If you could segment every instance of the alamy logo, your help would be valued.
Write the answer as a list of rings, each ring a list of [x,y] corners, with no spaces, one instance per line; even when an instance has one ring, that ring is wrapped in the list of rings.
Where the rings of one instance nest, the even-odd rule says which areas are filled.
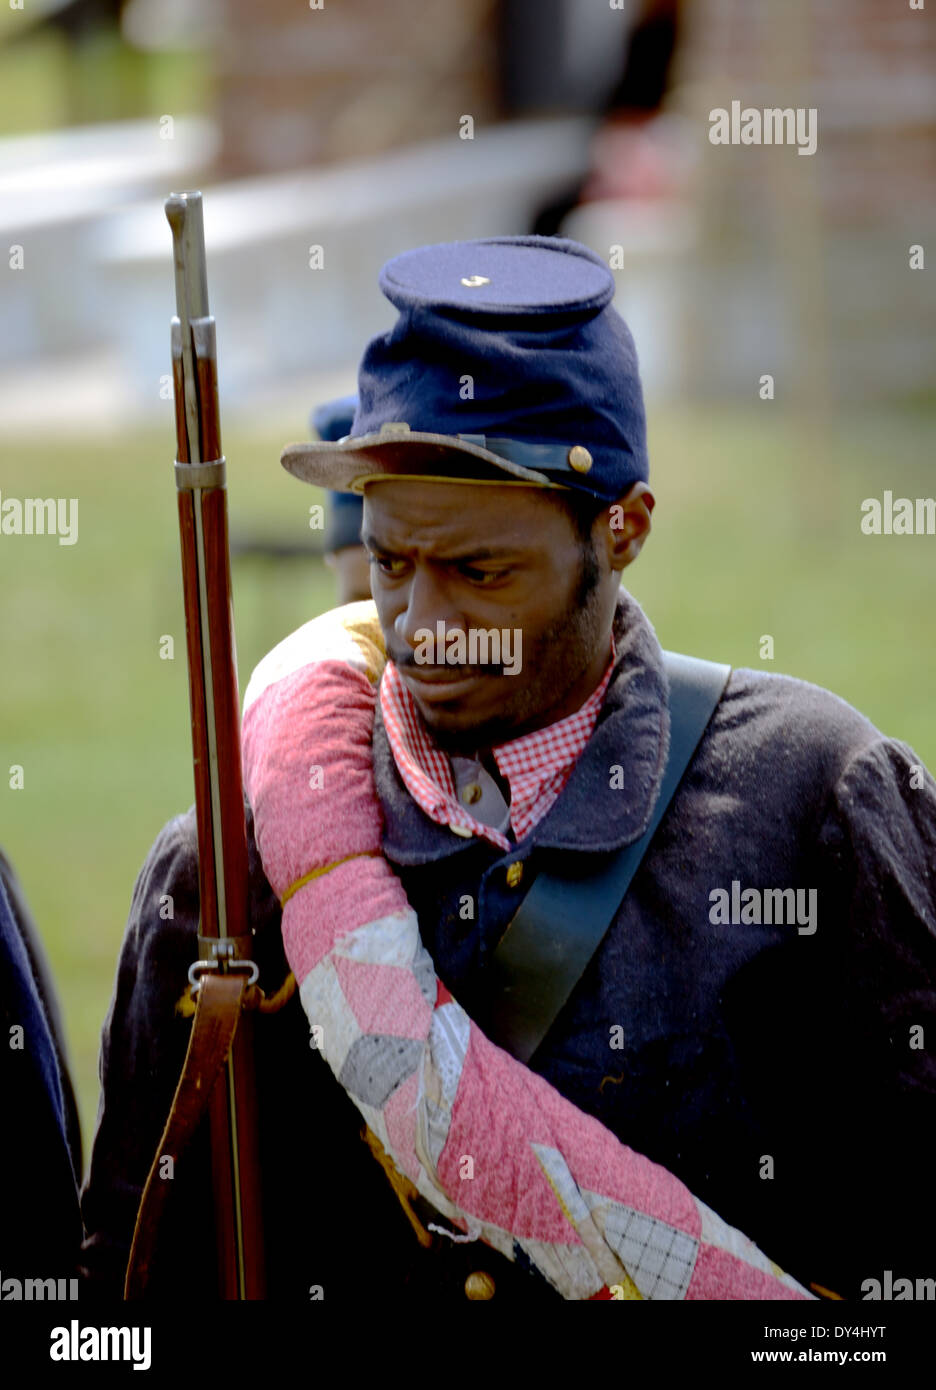
[[[59,544],[70,546],[78,542],[78,498],[3,498],[0,493],[0,535],[57,535]]]
[[[755,145],[796,145],[798,155],[811,155],[816,152],[818,139],[818,108],[742,108],[740,100],[732,100],[730,110],[716,107],[709,112],[710,123],[709,140],[712,144]]]
[[[894,498],[892,490],[884,490],[883,501],[873,497],[864,499],[861,504],[862,518],[860,527],[863,534],[908,535],[936,535],[936,499],[928,497],[909,498],[903,497]]]
[[[468,665],[473,667],[487,665],[502,666],[505,675],[515,675],[520,671],[522,663],[522,629],[489,629],[469,628],[467,633],[459,629],[447,630],[445,622],[438,620],[435,635],[430,628],[419,628],[414,635],[418,645],[414,653],[414,662],[419,665]]]
[[[54,1361],[132,1361],[134,1370],[149,1370],[151,1365],[151,1327],[81,1327],[77,1319],[73,1319],[68,1327],[62,1326],[54,1327],[51,1332],[50,1359]]]
[[[884,1270],[882,1281],[872,1278],[861,1282],[862,1301],[881,1301],[936,1300],[936,1281],[932,1278],[900,1278],[894,1279],[892,1270]]]
[[[817,889],[742,889],[740,881],[734,880],[730,890],[715,887],[709,894],[710,907],[709,919],[712,924],[721,925],[782,924],[798,926],[799,934],[813,934],[816,930]]]
[[[4,1278],[0,1274],[0,1300],[7,1301],[76,1301],[78,1297],[78,1288],[79,1282],[77,1278],[25,1278]]]

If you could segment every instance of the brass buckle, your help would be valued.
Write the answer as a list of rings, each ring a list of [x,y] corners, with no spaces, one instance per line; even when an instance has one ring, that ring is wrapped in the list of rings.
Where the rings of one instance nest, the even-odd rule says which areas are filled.
[[[190,985],[190,995],[193,1000],[198,998],[202,976],[209,972],[220,971],[225,974],[244,973],[248,975],[247,983],[248,987],[256,983],[259,977],[259,969],[253,960],[235,958],[227,952],[219,950],[217,954],[222,959],[198,960],[189,965],[188,978]],[[222,940],[218,945],[222,947],[225,943]]]

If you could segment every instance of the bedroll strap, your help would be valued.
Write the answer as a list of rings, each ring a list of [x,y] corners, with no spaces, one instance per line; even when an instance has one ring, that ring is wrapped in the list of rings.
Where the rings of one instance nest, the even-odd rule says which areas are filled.
[[[662,783],[647,829],[639,839],[619,851],[593,876],[576,878],[545,872],[539,874],[497,946],[491,960],[491,1006],[483,1027],[488,1036],[520,1061],[530,1062],[588,965],[615,916],[644,855],[719,702],[732,668],[676,653],[663,652],[670,691],[670,749]]]

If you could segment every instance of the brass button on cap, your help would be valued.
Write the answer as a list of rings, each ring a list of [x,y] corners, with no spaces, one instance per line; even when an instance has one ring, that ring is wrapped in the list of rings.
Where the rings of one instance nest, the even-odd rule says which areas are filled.
[[[589,472],[593,464],[593,459],[588,449],[583,446],[575,445],[569,450],[568,461],[572,469],[582,474]]]
[[[466,1297],[470,1300],[476,1301],[490,1300],[495,1295],[495,1284],[493,1279],[488,1273],[481,1271],[470,1273],[465,1282],[464,1289]]]
[[[477,783],[472,782],[465,785],[461,791],[461,798],[466,805],[472,805],[478,802],[482,798],[482,787]]]
[[[521,861],[515,861],[508,866],[506,873],[506,880],[509,887],[514,888],[521,882],[523,875],[523,865]]]

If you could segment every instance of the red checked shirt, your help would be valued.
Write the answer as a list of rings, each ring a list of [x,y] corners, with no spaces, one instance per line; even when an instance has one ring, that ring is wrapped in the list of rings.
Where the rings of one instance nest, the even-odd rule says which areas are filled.
[[[577,712],[547,727],[496,746],[491,751],[500,774],[510,788],[509,824],[518,843],[547,813],[560,794],[594,730],[613,670],[613,651],[600,684]],[[387,663],[380,686],[381,711],[395,762],[407,789],[424,812],[435,822],[448,825],[458,833],[482,836],[505,851],[513,847],[513,842],[500,830],[475,818],[457,798],[456,783],[449,757],[434,743],[420,716],[414,699],[403,683],[394,664]]]

